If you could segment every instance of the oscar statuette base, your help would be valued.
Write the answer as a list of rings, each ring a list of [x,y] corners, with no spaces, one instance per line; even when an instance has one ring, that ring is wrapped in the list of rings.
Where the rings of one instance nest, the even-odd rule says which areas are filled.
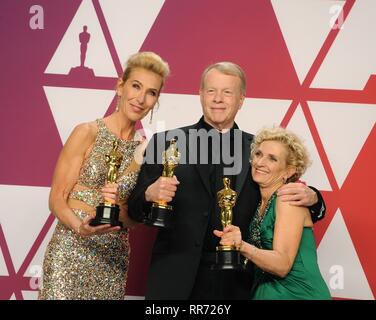
[[[173,226],[173,220],[172,222],[173,215],[172,206],[155,203],[153,203],[151,209],[149,213],[144,219],[143,223],[148,226],[152,226],[162,228],[172,228]]]
[[[119,205],[115,204],[105,203],[101,203],[100,205],[96,207],[96,215],[94,219],[89,223],[92,226],[96,226],[100,225],[109,224],[112,226],[118,226],[123,227],[123,225],[121,221],[119,221],[119,217],[120,209]]]
[[[240,253],[236,248],[235,246],[218,246],[216,249],[216,263],[211,266],[212,271],[213,270],[242,270],[244,269],[243,265],[241,261]]]

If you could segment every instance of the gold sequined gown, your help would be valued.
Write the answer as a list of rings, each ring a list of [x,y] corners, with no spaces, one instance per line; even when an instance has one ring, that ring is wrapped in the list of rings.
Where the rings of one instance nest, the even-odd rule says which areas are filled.
[[[62,223],[58,222],[55,230],[46,250],[43,266],[43,284],[39,294],[39,299],[124,299],[126,279],[130,251],[128,239],[128,232],[125,228],[119,232],[93,236],[84,238],[66,227]],[[81,187],[79,191],[73,188],[67,198],[79,200],[92,207],[96,207],[103,200],[99,190],[105,185],[107,170],[105,156],[112,148],[115,135],[108,130],[102,119],[97,120],[98,130],[96,140],[89,155],[82,165],[77,184]],[[135,170],[130,169],[136,147],[140,144],[140,141],[127,141],[119,139],[119,145],[118,150],[122,152],[123,158],[119,171],[117,182],[119,186],[119,199],[125,201],[136,184],[139,167]],[[73,212],[82,219],[87,215],[83,210],[72,208]]]

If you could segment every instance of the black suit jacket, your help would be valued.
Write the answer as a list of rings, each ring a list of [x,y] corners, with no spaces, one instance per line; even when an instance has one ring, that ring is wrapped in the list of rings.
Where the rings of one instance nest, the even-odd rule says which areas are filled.
[[[209,172],[207,164],[179,164],[175,170],[175,174],[180,183],[174,198],[171,203],[174,209],[174,227],[170,230],[160,229],[153,249],[147,284],[146,299],[187,299],[191,293],[200,261],[203,243],[208,223],[210,212],[216,204],[216,195],[212,194],[209,184]],[[142,165],[137,184],[128,201],[128,213],[131,218],[141,222],[146,210],[150,210],[150,203],[145,202],[145,192],[148,186],[161,176],[163,168],[162,164],[155,164],[161,152],[167,148],[172,137],[177,135],[179,151],[186,150],[186,159],[189,159],[189,129],[197,129],[198,124],[154,135],[147,148],[146,154],[153,154],[155,159],[149,159]],[[259,190],[257,185],[250,180],[250,166],[249,162],[250,146],[253,135],[241,131],[242,137],[242,170],[236,178],[236,186],[231,186],[238,194],[236,205],[233,209],[233,224],[239,226],[244,234],[248,234],[248,227],[259,200]],[[186,138],[182,143],[181,135],[182,131]]]

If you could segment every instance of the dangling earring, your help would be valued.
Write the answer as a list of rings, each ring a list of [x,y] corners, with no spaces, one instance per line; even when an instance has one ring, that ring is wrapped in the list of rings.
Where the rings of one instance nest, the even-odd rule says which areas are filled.
[[[120,101],[120,96],[118,96],[116,108],[115,109],[117,113],[119,111]]]
[[[151,109],[150,116],[149,124],[152,124],[153,114],[154,109],[155,108]]]

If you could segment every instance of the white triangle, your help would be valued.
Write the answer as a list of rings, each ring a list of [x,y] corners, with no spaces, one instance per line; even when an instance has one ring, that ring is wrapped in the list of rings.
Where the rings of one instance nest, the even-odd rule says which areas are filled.
[[[37,300],[38,296],[38,291],[21,291],[23,296],[24,300]]]
[[[241,130],[254,134],[255,134],[261,129],[266,126],[269,127],[280,124],[290,105],[292,100],[263,99],[250,98],[246,98],[242,107],[239,111],[237,115],[235,120]]]
[[[43,274],[43,262],[46,249],[47,246],[51,239],[57,223],[57,219],[56,218],[42,242],[24,275],[25,277],[29,277],[40,278]],[[40,283],[40,280],[36,279],[34,279],[32,284],[36,284]],[[37,289],[33,287],[32,289]]]
[[[329,159],[339,187],[341,187],[374,125],[376,120],[376,105],[364,104],[352,104],[328,102],[309,102],[310,109],[327,155]],[[334,119],[335,125],[333,123]]]
[[[313,186],[320,190],[332,190],[323,166],[318,152],[313,139],[304,115],[299,104],[294,114],[287,127],[289,129],[299,136],[303,141],[309,153],[312,162],[311,166],[307,169],[306,173],[302,176],[301,180],[305,181],[309,185]]]
[[[9,249],[14,267],[16,272],[18,271],[25,258],[28,253],[46,221],[49,214],[48,203],[48,199],[50,188],[44,187],[18,186],[4,185],[0,185],[0,198],[7,200],[2,202],[2,218],[1,223]]]
[[[12,294],[12,295],[9,300],[16,300],[15,294]]]
[[[197,123],[202,115],[202,109],[200,103],[199,95],[170,94],[161,94],[159,101],[160,101],[160,107],[154,109],[153,119],[151,124],[149,123],[150,119],[150,114],[142,120],[142,125],[147,138],[150,139],[153,133],[160,132]]]
[[[0,276],[7,276],[9,275],[7,267],[3,256],[1,248],[0,249]]]
[[[140,0],[136,1],[132,0],[100,0],[100,4],[102,9],[117,52],[121,62],[123,65],[130,55],[139,51],[158,15],[165,1],[163,0]]]
[[[112,90],[82,89],[58,87],[44,87],[45,93],[63,144],[64,144],[75,126],[80,123],[92,121],[98,118],[102,118],[106,112],[116,92]]]
[[[372,0],[364,0],[360,1],[356,1],[344,23],[319,70],[311,86],[318,88],[328,88],[362,90],[365,86],[371,74],[376,74],[376,43],[372,35],[376,34],[376,1]]]
[[[88,43],[86,55],[85,66],[94,70],[95,76],[112,77],[117,77],[117,73],[114,66],[113,61],[101,28],[98,18],[91,0],[83,0],[66,32],[47,67],[44,73],[57,74],[63,74],[67,75],[70,71],[70,69],[75,67],[80,66],[80,46],[79,35],[83,30],[83,26],[88,26],[87,32],[90,33],[90,39]]]
[[[344,4],[344,1],[327,1],[307,0],[303,1],[299,0],[272,0],[272,4],[280,27],[299,79],[302,84],[309,70],[324,42],[331,28],[330,21],[335,20],[334,13],[330,13],[332,8],[336,6],[341,9]]]
[[[330,290],[333,297],[353,299],[374,299],[373,295],[352,241],[344,220],[340,210],[338,209],[325,234],[321,241],[317,251],[320,270]]]

